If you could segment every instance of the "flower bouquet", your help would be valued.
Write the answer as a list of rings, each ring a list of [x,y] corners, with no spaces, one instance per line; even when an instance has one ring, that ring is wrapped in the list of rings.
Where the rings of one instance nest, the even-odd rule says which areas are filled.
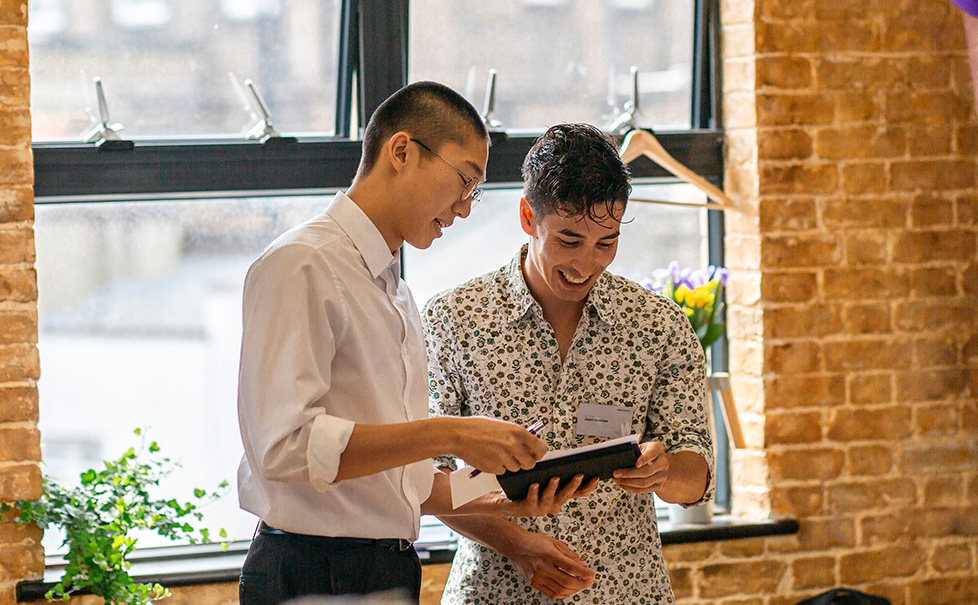
[[[729,273],[727,268],[710,266],[705,269],[694,270],[690,267],[680,268],[678,262],[674,261],[667,267],[654,270],[651,279],[643,280],[642,285],[655,292],[663,294],[673,300],[685,311],[704,350],[721,337],[724,330],[724,323],[720,320],[722,316],[722,306],[721,293],[727,281]]]

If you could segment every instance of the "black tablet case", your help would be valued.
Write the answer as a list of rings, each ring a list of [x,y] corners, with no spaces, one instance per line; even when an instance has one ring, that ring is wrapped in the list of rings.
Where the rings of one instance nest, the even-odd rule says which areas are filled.
[[[497,477],[499,483],[510,500],[524,500],[532,483],[539,483],[541,492],[550,480],[554,476],[560,477],[560,487],[565,486],[576,474],[584,474],[584,483],[596,476],[603,480],[611,478],[614,470],[634,466],[640,454],[640,450],[635,443],[627,442],[604,448],[574,454],[556,459],[540,461],[531,469],[505,473]]]

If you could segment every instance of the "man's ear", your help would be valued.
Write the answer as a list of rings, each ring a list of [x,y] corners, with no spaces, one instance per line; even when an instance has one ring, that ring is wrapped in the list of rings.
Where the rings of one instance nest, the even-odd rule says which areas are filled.
[[[521,198],[520,205],[520,220],[521,226],[524,232],[532,237],[535,233],[535,217],[532,209],[525,198]]]
[[[409,159],[411,152],[411,142],[410,135],[405,132],[401,131],[391,136],[386,145],[384,150],[386,155],[394,170],[399,173],[402,172]]]

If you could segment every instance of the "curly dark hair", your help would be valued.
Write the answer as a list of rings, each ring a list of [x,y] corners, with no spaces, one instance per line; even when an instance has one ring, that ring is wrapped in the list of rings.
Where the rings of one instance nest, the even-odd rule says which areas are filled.
[[[595,221],[613,215],[614,206],[619,203],[625,204],[631,192],[630,169],[621,159],[616,146],[609,136],[590,124],[559,124],[550,128],[535,142],[523,163],[522,174],[525,182],[524,195],[538,221],[550,214],[569,216],[585,215]]]

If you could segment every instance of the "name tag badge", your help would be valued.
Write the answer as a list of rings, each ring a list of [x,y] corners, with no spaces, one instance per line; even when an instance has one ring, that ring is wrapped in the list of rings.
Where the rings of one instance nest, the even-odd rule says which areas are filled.
[[[578,436],[622,437],[631,433],[631,427],[633,408],[625,406],[604,405],[589,403],[582,403],[579,407],[578,420],[576,426],[576,432]]]

